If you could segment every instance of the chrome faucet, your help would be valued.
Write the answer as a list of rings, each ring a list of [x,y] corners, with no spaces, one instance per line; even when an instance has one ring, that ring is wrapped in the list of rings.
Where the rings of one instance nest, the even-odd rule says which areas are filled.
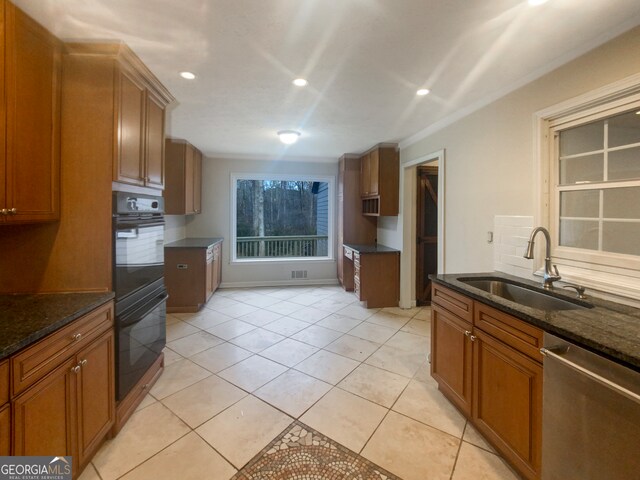
[[[538,232],[542,232],[544,234],[546,242],[546,250],[544,266],[544,273],[542,287],[545,289],[549,290],[553,288],[553,282],[560,280],[561,278],[556,265],[553,265],[553,274],[550,255],[550,246],[551,242],[550,235],[547,229],[543,227],[537,227],[532,231],[524,257],[527,259],[534,259],[534,239]]]

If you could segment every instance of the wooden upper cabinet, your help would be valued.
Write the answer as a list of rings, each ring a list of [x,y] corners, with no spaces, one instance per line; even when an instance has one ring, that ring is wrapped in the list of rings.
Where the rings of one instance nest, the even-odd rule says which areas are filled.
[[[144,185],[144,163],[143,158],[144,152],[143,148],[144,130],[145,89],[143,83],[132,74],[120,69],[118,79],[119,104],[118,133],[119,140],[118,144],[119,150],[117,160],[114,164],[114,181],[139,185]]]
[[[369,168],[369,185],[368,187],[369,195],[379,195],[379,150],[377,149],[370,152],[368,156]]]
[[[361,165],[360,172],[360,193],[362,205],[362,214],[369,216],[397,216],[399,209],[399,157],[397,145],[380,144],[361,156],[360,161]]]
[[[165,210],[166,214],[188,215],[201,213],[201,195],[202,153],[192,145],[184,140],[176,139],[167,139],[165,146],[166,161],[165,165],[167,181],[165,191]]]
[[[120,65],[119,71],[118,98],[119,115],[118,120],[118,140],[119,153],[114,164],[114,181],[129,184],[150,187],[156,189],[164,189],[164,129],[166,101],[150,89],[143,75]]]
[[[145,164],[146,176],[145,181],[148,186],[163,189],[165,184],[164,171],[164,149],[165,143],[164,139],[165,125],[165,108],[162,102],[153,95],[148,92],[146,106],[146,137]]]
[[[194,213],[198,214],[201,213],[202,207],[202,153],[197,149],[195,149],[194,154],[194,170],[193,193],[193,201]]]
[[[371,173],[370,168],[370,154],[368,153],[361,157],[360,164],[360,192],[362,198],[370,194],[370,177]]]
[[[1,2],[0,7],[4,48],[0,53],[0,61],[5,74],[0,79],[2,91],[0,104],[0,222],[25,223],[58,220],[60,215],[60,109],[62,44],[49,32],[9,2]]]
[[[150,189],[148,193],[164,188],[164,150],[165,108],[174,98],[134,53],[124,43],[67,43],[65,58],[65,88],[67,103],[74,108],[62,113],[65,126],[73,126],[74,132],[63,131],[63,149],[68,160],[80,161],[81,157],[90,154],[87,150],[94,150],[94,155],[109,156],[112,168],[112,181],[123,184],[123,188],[114,185],[114,189],[123,189],[130,185]],[[94,139],[93,144],[79,144],[74,135],[82,135]],[[105,150],[104,139],[110,140],[111,151]],[[91,112],[101,112],[101,118],[91,118]],[[65,149],[64,140],[69,145]]]

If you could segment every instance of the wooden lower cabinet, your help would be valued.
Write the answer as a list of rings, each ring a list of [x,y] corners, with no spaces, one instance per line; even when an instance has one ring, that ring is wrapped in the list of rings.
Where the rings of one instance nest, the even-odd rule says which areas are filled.
[[[382,246],[377,246],[373,252],[369,246],[343,245],[344,256],[343,261],[343,271],[345,275],[343,279],[343,285],[347,291],[352,288],[359,301],[366,303],[366,308],[398,307],[399,299],[399,286],[400,256],[399,252]],[[348,271],[350,275],[349,281],[346,277]],[[381,272],[385,273],[381,277]]]
[[[538,478],[541,466],[542,387],[543,375],[542,365],[478,329],[475,333],[474,349],[473,400],[473,420],[477,429],[495,445],[499,447],[500,452],[528,478]]]
[[[0,408],[0,456],[7,456],[11,454],[11,410],[10,405],[6,405]]]
[[[169,296],[167,303],[167,312],[197,312],[204,305],[219,286],[221,281],[221,272],[222,260],[221,251],[222,241],[214,244],[195,246],[176,246],[172,244],[165,245],[165,283]],[[182,245],[178,240],[177,244]]]
[[[71,370],[77,366],[74,357],[64,363],[27,391],[15,399],[13,403],[13,454],[18,456],[47,455],[63,456],[75,453],[74,442],[74,432],[77,421],[77,389],[76,374]]]
[[[438,285],[434,285],[432,315],[432,335],[431,372],[441,391],[474,425],[511,465],[526,479],[539,479],[541,470],[542,386],[543,367],[536,347],[543,337],[541,330],[521,320]]]
[[[438,383],[439,387],[456,406],[467,415],[471,415],[472,365],[472,343],[469,336],[473,326],[456,316],[433,304],[432,311],[432,328],[431,373]]]
[[[97,450],[103,440],[111,428],[115,418],[115,397],[114,380],[115,376],[114,341],[114,334],[110,331],[84,350],[78,356],[78,360],[81,367],[78,377],[78,402],[77,406],[78,414],[78,458],[81,465],[85,464]]]
[[[115,420],[115,380],[114,335],[112,327],[112,304],[106,304],[111,313],[102,325],[103,332],[78,350],[73,351],[53,368],[49,369],[35,382],[15,396],[10,403],[12,419],[12,454],[19,456],[68,456],[73,456],[73,473],[76,478],[109,434]],[[86,325],[86,320],[103,314],[104,307],[100,307],[89,314],[69,325]],[[57,347],[55,333],[39,341],[37,345],[46,348],[48,342]],[[0,433],[5,437],[5,410],[0,413]],[[17,354],[11,361],[18,362],[21,354]],[[4,444],[0,440],[0,447],[4,449]]]

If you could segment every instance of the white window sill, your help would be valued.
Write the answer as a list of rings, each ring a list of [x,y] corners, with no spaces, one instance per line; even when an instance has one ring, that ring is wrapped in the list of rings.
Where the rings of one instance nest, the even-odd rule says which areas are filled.
[[[335,263],[336,259],[332,257],[287,257],[283,258],[262,258],[240,259],[232,259],[230,263],[232,265],[254,265],[273,264],[271,265],[280,264],[305,263]]]
[[[640,280],[628,277],[574,267],[566,265],[559,265],[559,272],[561,276],[560,283],[574,283],[586,287],[586,296],[590,295],[615,302],[640,308]],[[542,269],[535,272],[534,275],[541,277],[544,275]]]

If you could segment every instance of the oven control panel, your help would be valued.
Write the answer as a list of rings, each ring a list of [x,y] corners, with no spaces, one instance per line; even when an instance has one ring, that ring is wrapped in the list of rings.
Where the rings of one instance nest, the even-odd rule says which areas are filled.
[[[113,200],[114,204],[114,214],[148,213],[164,213],[164,200],[162,197],[140,194],[136,194],[125,192],[114,192],[114,196]]]

